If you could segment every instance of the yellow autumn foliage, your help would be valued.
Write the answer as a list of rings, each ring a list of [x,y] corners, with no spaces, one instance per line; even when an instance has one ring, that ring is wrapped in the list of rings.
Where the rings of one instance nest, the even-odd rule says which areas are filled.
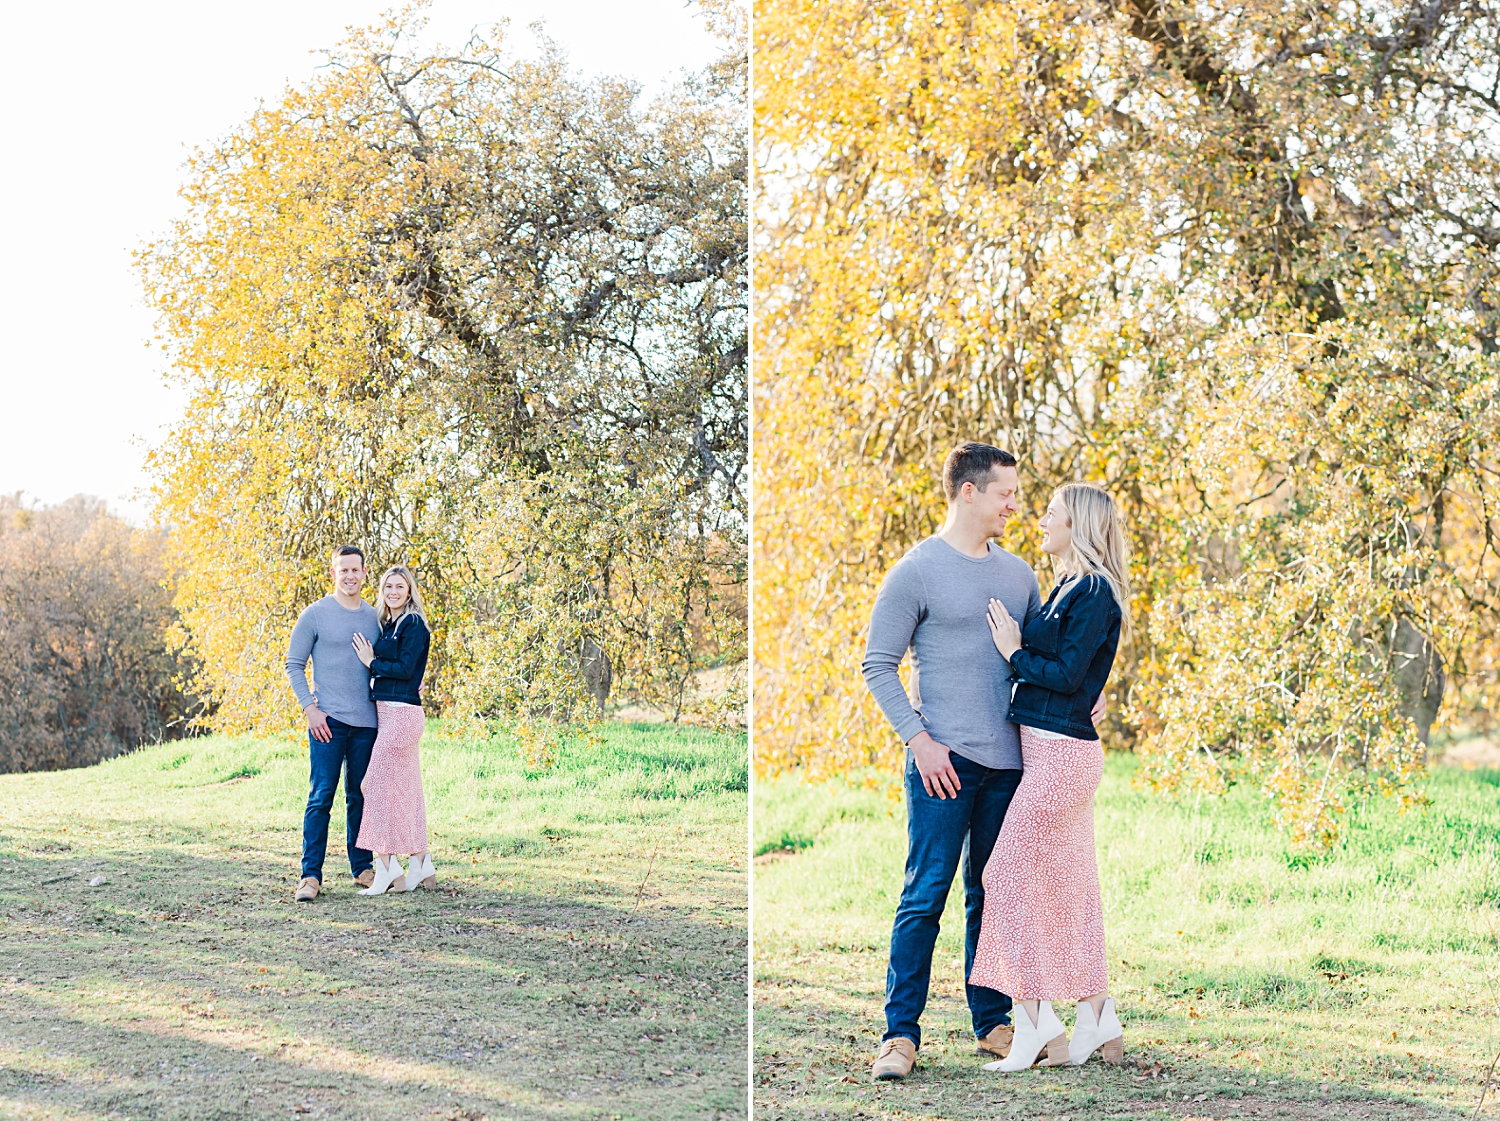
[[[724,60],[645,105],[628,83],[578,80],[555,47],[517,57],[495,27],[457,51],[419,50],[419,6],[350,36],[314,80],[265,105],[224,141],[191,159],[181,219],[140,257],[168,359],[191,393],[186,415],[151,458],[159,515],[172,527],[181,572],[177,602],[221,730],[282,727],[298,716],[281,667],[297,611],[327,591],[328,550],[344,541],[364,547],[372,574],[397,561],[415,567],[435,625],[427,698],[453,715],[568,724],[598,709],[598,650],[610,663],[616,690],[674,710],[704,659],[743,662],[745,616],[732,602],[745,573],[746,399],[745,64],[728,6],[714,6],[729,43]]]
[[[1004,545],[1037,564],[1036,520],[1056,485],[1079,478],[1104,483],[1123,503],[1132,537],[1137,635],[1116,664],[1107,741],[1141,752],[1147,780],[1163,789],[1259,783],[1298,845],[1330,844],[1348,800],[1373,789],[1418,798],[1426,724],[1483,715],[1496,697],[1500,570],[1496,555],[1500,234],[1494,198],[1500,130],[1493,12],[1477,6],[1328,5],[1267,0],[1168,9],[1150,0],[1006,3],[759,0],[755,22],[754,745],[763,774],[798,765],[814,777],[898,762],[900,749],[858,676],[870,606],[883,573],[941,520],[940,462],[953,443],[973,437],[1011,449],[1020,459],[1024,506]]]

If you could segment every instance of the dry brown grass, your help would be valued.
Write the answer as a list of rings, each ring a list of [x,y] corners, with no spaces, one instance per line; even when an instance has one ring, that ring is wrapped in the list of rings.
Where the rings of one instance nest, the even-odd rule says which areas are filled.
[[[150,749],[88,770],[0,778],[0,1088],[0,1116],[22,1118],[440,1118],[444,1119],[735,1118],[746,1116],[744,740],[695,731],[614,727],[601,755],[563,761],[553,775],[526,776],[506,747],[424,741],[424,763],[440,891],[370,899],[355,895],[338,841],[330,844],[327,892],[312,905],[293,905],[305,765],[298,743],[221,738]],[[649,880],[641,887],[653,846],[660,848]]]

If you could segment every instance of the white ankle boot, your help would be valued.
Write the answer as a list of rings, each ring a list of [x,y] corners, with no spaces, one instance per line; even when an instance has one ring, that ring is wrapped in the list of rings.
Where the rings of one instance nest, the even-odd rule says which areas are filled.
[[[377,855],[375,862],[375,876],[371,886],[360,891],[360,895],[380,895],[391,889],[398,892],[406,890],[405,881],[405,874],[395,855],[391,855],[384,863]]]
[[[419,886],[431,889],[436,888],[435,869],[430,852],[422,854],[420,861],[413,856],[406,877],[406,885],[405,890],[410,891],[414,890]]]
[[[1078,1003],[1075,1027],[1069,1046],[1069,1062],[1074,1065],[1083,1065],[1096,1050],[1102,1050],[1103,1061],[1113,1064],[1121,1062],[1123,1055],[1123,1030],[1116,1013],[1113,998],[1106,998],[1099,1016],[1096,1021],[1092,1006],[1086,1001]]]
[[[1068,1042],[1064,1027],[1054,1012],[1049,1001],[1042,1000],[1039,1006],[1038,1022],[1033,1026],[1023,1006],[1017,1001],[1014,1005],[1015,1032],[1009,1053],[1005,1059],[985,1064],[984,1069],[1009,1073],[1029,1069],[1045,1051],[1049,1065],[1062,1065],[1068,1061]]]

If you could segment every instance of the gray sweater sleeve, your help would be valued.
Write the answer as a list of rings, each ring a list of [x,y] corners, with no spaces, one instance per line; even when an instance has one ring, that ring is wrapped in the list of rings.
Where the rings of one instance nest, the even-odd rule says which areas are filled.
[[[317,639],[317,628],[313,608],[309,606],[302,611],[293,630],[286,659],[286,673],[292,688],[303,710],[315,703],[315,698],[307,685],[306,668]]]
[[[925,589],[914,561],[902,560],[888,573],[879,590],[871,615],[867,648],[861,669],[868,688],[904,744],[925,729],[923,718],[914,708],[898,674],[898,669],[910,646],[914,632],[925,610]]]

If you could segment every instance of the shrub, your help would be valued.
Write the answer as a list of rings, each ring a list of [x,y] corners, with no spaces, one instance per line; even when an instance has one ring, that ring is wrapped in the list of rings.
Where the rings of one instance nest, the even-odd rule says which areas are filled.
[[[181,665],[171,637],[176,620],[165,561],[166,534],[135,528],[109,513],[101,500],[79,495],[55,507],[25,505],[19,495],[0,497],[0,772],[58,769],[91,764],[149,742],[183,735],[194,702],[179,684]]]

